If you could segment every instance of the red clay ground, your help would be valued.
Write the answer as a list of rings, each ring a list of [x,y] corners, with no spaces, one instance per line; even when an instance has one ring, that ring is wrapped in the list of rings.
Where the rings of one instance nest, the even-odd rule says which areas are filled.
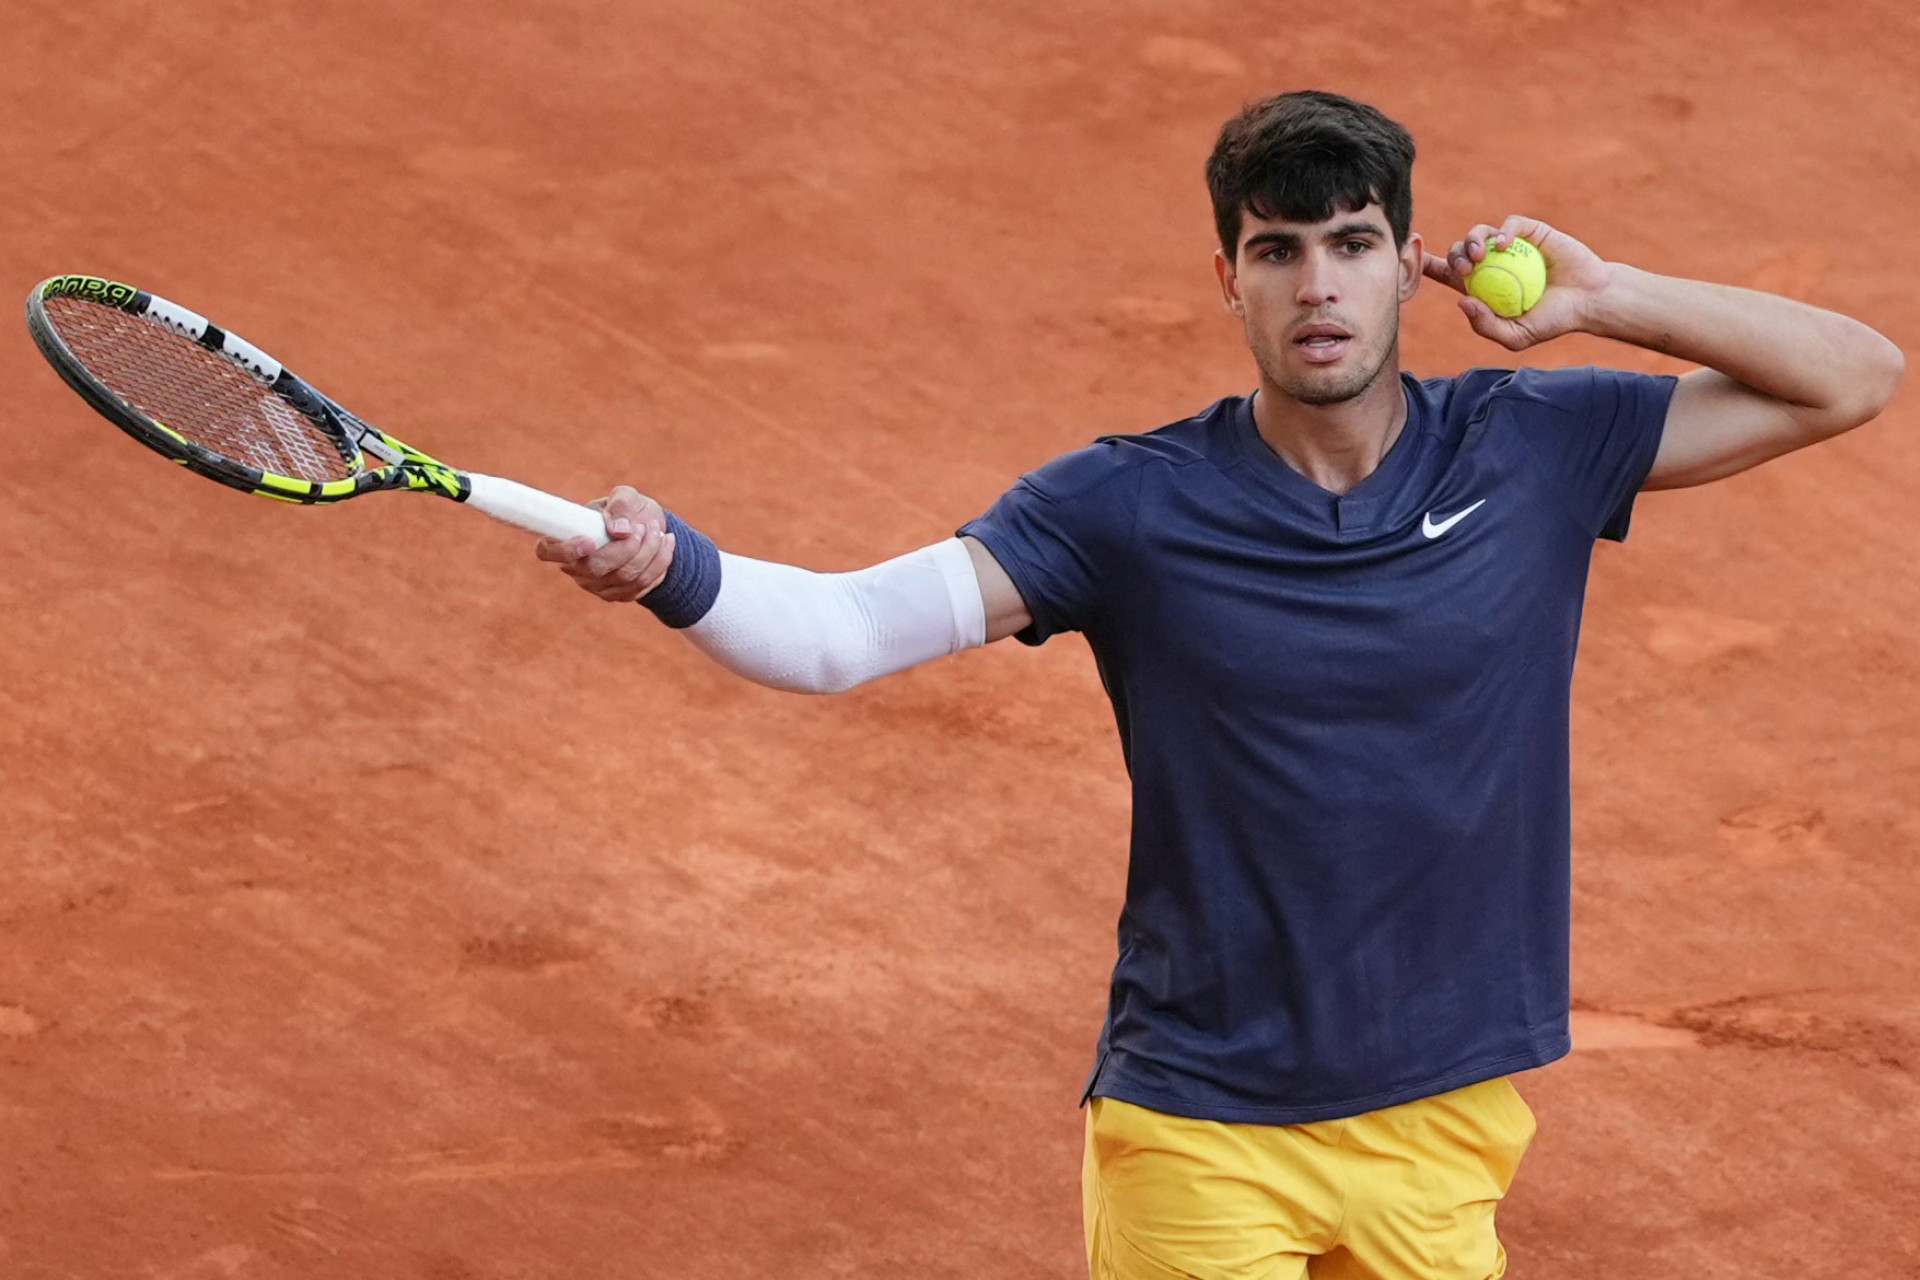
[[[14,1278],[1077,1277],[1078,1090],[1097,1028],[1124,870],[1125,783],[1103,698],[1079,644],[977,652],[837,699],[805,700],[737,683],[633,610],[600,607],[533,562],[525,539],[438,502],[393,497],[317,513],[251,500],[175,473],[84,411],[16,333],[0,343],[7,453],[0,530],[15,553],[0,586],[0,1276]],[[1250,364],[1213,298],[1200,161],[1219,121],[1249,95],[1323,85],[1379,101],[1420,137],[1416,224],[1440,240],[1513,210],[1556,220],[1610,256],[1848,307],[1911,348],[1920,340],[1911,244],[1920,28],[1911,6],[1498,0],[1316,11],[1220,3],[853,5],[815,1],[284,6],[12,0],[0,57],[0,294],[76,269],[133,279],[228,322],[379,422],[459,462],[588,497],[623,479],[651,488],[735,550],[845,568],[931,541],[986,505],[1019,471],[1105,431],[1147,428],[1250,384]],[[1920,637],[1920,426],[1910,391],[1878,426],[1717,488],[1647,499],[1628,548],[1599,554],[1577,694],[1577,1055],[1521,1081],[1543,1130],[1503,1219],[1520,1277],[1900,1277],[1920,1275]],[[1408,357],[1421,373],[1504,361],[1435,296],[1409,309]],[[1569,341],[1541,356],[1650,365],[1634,351]]]

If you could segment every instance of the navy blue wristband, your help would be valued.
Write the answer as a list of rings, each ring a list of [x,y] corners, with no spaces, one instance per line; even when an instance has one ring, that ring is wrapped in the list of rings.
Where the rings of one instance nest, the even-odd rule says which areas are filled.
[[[712,541],[686,524],[671,512],[666,512],[666,529],[675,539],[674,557],[666,576],[638,602],[671,628],[684,629],[700,621],[710,609],[720,590],[722,569],[719,551]]]

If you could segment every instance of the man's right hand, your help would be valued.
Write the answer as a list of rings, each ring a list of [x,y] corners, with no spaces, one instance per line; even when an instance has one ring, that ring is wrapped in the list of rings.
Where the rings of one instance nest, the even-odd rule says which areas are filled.
[[[538,559],[560,565],[563,572],[586,590],[611,603],[631,603],[643,597],[665,577],[674,555],[674,537],[666,532],[666,515],[658,503],[627,486],[618,486],[610,495],[587,504],[604,515],[610,542],[596,550],[586,538],[563,539],[543,538],[534,547]]]

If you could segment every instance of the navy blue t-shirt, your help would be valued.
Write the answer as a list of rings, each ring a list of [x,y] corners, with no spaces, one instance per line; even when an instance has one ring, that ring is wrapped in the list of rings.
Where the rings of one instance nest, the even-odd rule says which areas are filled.
[[[1088,1091],[1174,1114],[1281,1125],[1354,1115],[1548,1062],[1568,1052],[1570,887],[1569,690],[1593,540],[1624,537],[1634,496],[1652,466],[1675,378],[1584,368],[1470,371],[1452,379],[1403,379],[1410,418],[1379,467],[1342,497],[1289,468],[1259,437],[1245,396],[1146,434],[1107,437],[1031,472],[960,533],[979,539],[1012,577],[1034,621],[1018,638],[1033,645],[1062,630],[1085,633],[1112,703],[1133,790],[1131,859],[1108,1010]]]

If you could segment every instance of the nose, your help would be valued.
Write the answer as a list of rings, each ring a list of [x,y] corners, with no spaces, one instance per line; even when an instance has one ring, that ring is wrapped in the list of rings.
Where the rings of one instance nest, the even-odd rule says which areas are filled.
[[[1334,261],[1325,252],[1315,249],[1303,254],[1296,280],[1296,301],[1302,308],[1318,308],[1338,301],[1339,295]]]

